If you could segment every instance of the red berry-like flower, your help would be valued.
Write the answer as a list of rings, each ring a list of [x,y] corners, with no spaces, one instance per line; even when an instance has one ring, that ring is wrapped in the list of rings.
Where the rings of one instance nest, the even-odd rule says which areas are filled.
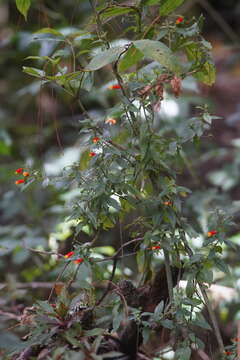
[[[65,255],[63,256],[67,259],[73,256],[74,255],[74,251],[71,251]]]
[[[118,84],[116,84],[109,86],[108,89],[111,90],[115,89],[119,89],[122,87]]]
[[[93,139],[93,143],[95,143],[95,144],[101,139],[98,137],[96,135]]]
[[[185,17],[178,17],[176,20],[176,25],[177,25],[183,22],[184,18]]]
[[[225,351],[225,355],[227,355],[227,356],[232,354],[232,352],[230,351]]]
[[[215,230],[211,230],[213,231],[208,231],[207,235],[208,237],[212,237],[212,236],[216,235],[217,231]]]
[[[80,258],[74,261],[75,264],[79,264],[83,262],[85,260],[82,258]]]
[[[92,157],[93,157],[97,154],[94,152],[90,152],[89,156]]]
[[[23,168],[18,168],[15,172],[15,174],[21,174],[23,170]]]
[[[25,179],[18,179],[20,180],[16,180],[15,183],[16,185],[23,184],[25,181]]]
[[[24,177],[28,177],[30,175],[29,172],[25,171],[24,170],[23,175]]]

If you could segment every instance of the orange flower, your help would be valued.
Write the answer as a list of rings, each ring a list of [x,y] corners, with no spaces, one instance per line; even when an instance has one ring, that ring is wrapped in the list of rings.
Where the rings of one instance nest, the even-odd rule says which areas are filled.
[[[94,152],[90,152],[89,155],[91,157],[93,157],[97,154]]]
[[[157,245],[155,246],[151,246],[153,247],[148,248],[148,250],[157,250],[161,249],[161,246]]]
[[[20,180],[16,180],[15,183],[16,185],[23,184],[25,181],[25,179],[18,179]]]
[[[170,201],[165,201],[163,204],[167,206],[171,206],[172,204],[172,202]]]
[[[225,355],[231,355],[233,353],[230,351],[225,351]]]
[[[18,168],[15,172],[15,174],[21,174],[23,170],[23,168]]]
[[[116,119],[110,118],[105,121],[106,124],[115,125],[117,121]]]
[[[214,236],[217,232],[216,230],[211,230],[213,231],[208,231],[207,236],[210,237]]]
[[[65,255],[63,256],[67,259],[73,256],[74,255],[74,251],[71,251]]]
[[[109,86],[108,89],[111,90],[115,89],[119,89],[122,87],[118,84],[116,84]]]
[[[24,170],[23,175],[24,177],[28,177],[30,175],[29,172],[25,171]]]
[[[180,16],[182,17],[179,17],[177,18],[175,24],[176,22],[176,26],[177,25],[183,22],[184,18],[185,17]]]
[[[101,139],[98,137],[96,135],[93,139],[93,143],[95,143],[95,144]]]
[[[80,258],[74,261],[75,264],[79,264],[83,262],[85,260],[82,258]]]

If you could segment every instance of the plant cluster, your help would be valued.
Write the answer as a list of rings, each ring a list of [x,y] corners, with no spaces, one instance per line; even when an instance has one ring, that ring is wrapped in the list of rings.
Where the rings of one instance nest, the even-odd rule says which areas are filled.
[[[201,229],[196,219],[186,216],[185,205],[191,190],[178,183],[185,164],[185,149],[189,143],[197,145],[202,135],[210,129],[211,123],[216,117],[209,114],[208,106],[199,106],[190,118],[181,119],[181,128],[175,127],[160,112],[165,101],[170,98],[181,98],[185,82],[190,76],[210,86],[215,81],[215,70],[211,57],[211,45],[201,35],[204,18],[186,18],[177,12],[185,0],[140,0],[130,4],[123,2],[101,1],[97,4],[89,0],[92,14],[84,29],[76,29],[68,35],[56,28],[41,28],[35,35],[38,41],[50,41],[51,53],[43,56],[29,56],[26,61],[37,62],[38,66],[23,66],[23,72],[40,80],[43,85],[72,98],[78,105],[84,119],[80,120],[80,140],[84,146],[80,161],[67,168],[60,178],[48,177],[48,186],[55,185],[71,189],[74,195],[70,203],[72,207],[68,220],[74,229],[73,248],[65,255],[57,252],[48,254],[60,260],[62,268],[47,301],[37,301],[33,307],[25,309],[20,324],[30,329],[29,335],[14,349],[13,354],[20,353],[23,358],[76,359],[141,359],[164,358],[165,350],[174,351],[174,360],[188,360],[198,355],[198,351],[207,351],[201,332],[211,333],[217,344],[214,351],[218,359],[223,358],[234,359],[235,345],[225,350],[216,318],[207,294],[207,289],[213,282],[213,268],[229,273],[228,268],[221,257],[223,244],[230,245],[225,235],[230,222],[229,218],[221,209],[216,209],[207,217],[205,227]],[[129,238],[109,255],[97,245],[102,232],[125,225],[129,230]],[[85,107],[92,92],[114,92],[112,107],[106,108],[102,116],[95,116]],[[15,171],[25,177],[15,181],[24,191],[31,183],[44,180],[44,173],[24,171],[21,167]],[[129,279],[125,279],[119,262],[130,255],[136,259],[137,273],[134,284]],[[32,0],[15,0],[19,10],[26,18]],[[149,347],[158,335],[161,339],[161,346],[150,352]],[[163,266],[159,269],[154,266],[156,258],[162,259]],[[82,233],[88,234],[89,242],[81,242]],[[196,248],[193,241],[197,238],[201,240],[201,247]],[[183,277],[187,281],[184,289],[178,284]],[[117,23],[120,29],[117,33],[110,30]],[[202,312],[204,305],[208,313],[208,322]],[[73,290],[76,284],[80,285],[80,290]],[[25,183],[26,176],[32,179]],[[115,283],[115,275],[119,282]]]

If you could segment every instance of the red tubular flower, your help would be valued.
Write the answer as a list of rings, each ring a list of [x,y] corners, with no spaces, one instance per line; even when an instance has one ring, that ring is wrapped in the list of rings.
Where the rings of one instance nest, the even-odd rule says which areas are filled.
[[[233,353],[230,351],[225,351],[225,355],[231,355]]]
[[[18,168],[15,172],[15,174],[21,174],[23,170],[23,168]]]
[[[163,204],[167,206],[171,206],[172,204],[172,202],[170,201],[165,201]]]
[[[116,84],[109,86],[108,89],[111,90],[115,89],[119,89],[122,87],[118,84]]]
[[[161,249],[161,246],[157,245],[155,246],[151,246],[153,247],[148,248],[148,250],[157,250]]]
[[[106,124],[115,125],[117,121],[116,119],[110,118],[108,119],[106,119],[105,122]]]
[[[63,256],[67,259],[73,256],[74,255],[74,251],[71,251],[65,255]]]
[[[93,143],[95,143],[95,144],[101,139],[98,137],[96,135],[93,139]]]
[[[24,170],[23,175],[24,177],[28,177],[30,175],[29,172],[25,171]]]
[[[216,235],[217,231],[215,230],[211,230],[213,231],[208,231],[207,235],[208,237],[212,237],[212,236]]]
[[[180,16],[182,17],[179,17],[177,18],[175,24],[176,22],[176,26],[177,25],[183,22],[184,18],[185,17]]]
[[[16,185],[23,184],[25,181],[25,179],[18,179],[20,180],[16,180],[15,183]]]
[[[75,264],[79,264],[83,262],[85,260],[82,258],[80,258],[74,261]]]
[[[97,154],[94,152],[90,152],[89,156],[92,157],[93,157]]]

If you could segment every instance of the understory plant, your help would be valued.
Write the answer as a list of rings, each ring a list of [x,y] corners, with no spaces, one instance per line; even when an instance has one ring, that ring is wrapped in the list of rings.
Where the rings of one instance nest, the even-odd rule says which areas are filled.
[[[83,28],[73,28],[69,34],[57,28],[42,28],[34,34],[36,40],[50,43],[48,55],[29,56],[24,62],[34,62],[33,66],[24,65],[23,72],[38,79],[43,86],[72,99],[73,103],[78,105],[81,115],[79,122],[80,161],[66,167],[59,177],[46,176],[39,168],[34,171],[17,169],[16,185],[25,190],[34,182],[42,182],[45,186],[55,186],[71,190],[72,195],[68,203],[70,210],[66,222],[75,230],[70,250],[64,254],[57,250],[44,251],[58,263],[59,274],[47,300],[39,300],[30,308],[26,308],[21,320],[21,326],[28,329],[28,334],[9,356],[39,359],[164,359],[168,351],[177,360],[201,359],[199,353],[212,354],[215,359],[236,357],[234,347],[225,349],[217,320],[206,290],[214,282],[213,270],[229,271],[221,257],[223,245],[230,245],[225,234],[230,223],[228,216],[219,207],[208,213],[205,224],[201,224],[186,211],[186,202],[192,191],[184,186],[182,175],[187,164],[185,148],[199,145],[200,136],[209,131],[214,118],[204,103],[193,109],[190,117],[183,118],[176,113],[176,122],[171,122],[163,107],[174,102],[180,103],[188,81],[194,79],[211,87],[215,79],[215,69],[211,56],[211,44],[201,36],[204,18],[185,17],[180,13],[185,0],[137,0],[130,2],[88,0],[91,14]],[[99,246],[99,241],[116,229],[118,239],[117,248]],[[102,108],[101,115],[88,110],[89,99],[94,95],[98,97]],[[26,18],[32,1],[16,0],[17,7]],[[125,270],[124,261],[133,257],[133,272]],[[128,230],[128,238],[122,239],[122,229]],[[106,102],[104,98],[110,94],[111,102]],[[82,240],[84,234],[88,236],[88,241]],[[208,347],[207,336],[212,346]]]

